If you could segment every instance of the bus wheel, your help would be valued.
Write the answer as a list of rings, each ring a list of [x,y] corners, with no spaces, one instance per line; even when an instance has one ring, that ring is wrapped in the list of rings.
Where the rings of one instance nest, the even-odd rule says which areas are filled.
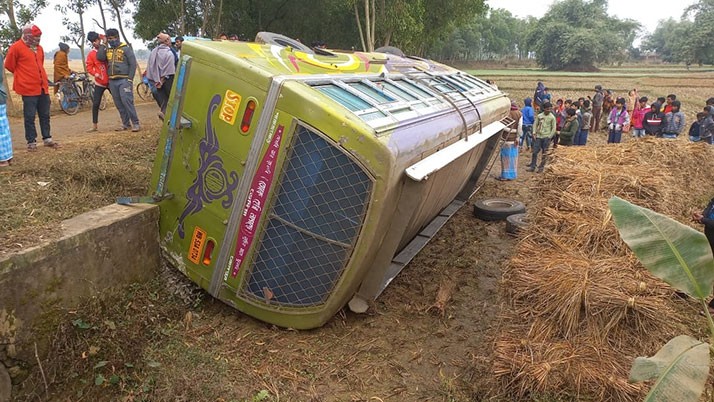
[[[290,47],[296,50],[311,54],[314,54],[313,50],[308,46],[296,40],[286,36],[280,34],[269,32],[263,32],[265,31],[256,33],[255,42],[282,46],[283,47]]]

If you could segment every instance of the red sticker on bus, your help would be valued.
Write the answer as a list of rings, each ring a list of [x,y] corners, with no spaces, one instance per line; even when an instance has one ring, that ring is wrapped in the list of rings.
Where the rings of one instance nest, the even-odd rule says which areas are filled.
[[[257,228],[274,178],[275,166],[278,156],[284,129],[283,125],[279,125],[252,181],[239,226],[239,231],[237,239],[231,276],[236,277],[251,245]]]

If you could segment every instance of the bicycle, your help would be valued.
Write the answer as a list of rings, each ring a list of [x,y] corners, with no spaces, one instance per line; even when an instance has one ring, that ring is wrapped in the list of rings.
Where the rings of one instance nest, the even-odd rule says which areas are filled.
[[[73,115],[77,113],[80,108],[87,104],[91,104],[93,100],[93,96],[95,87],[95,83],[90,79],[86,73],[72,73],[69,78],[64,79],[60,82],[59,95],[59,101],[61,109],[69,115]],[[105,94],[102,95],[99,107],[100,110],[105,110],[107,105],[107,100]]]
[[[145,101],[149,101],[153,100],[152,94],[155,90],[150,84],[148,79],[144,73],[142,79],[136,86],[136,93],[141,99]]]

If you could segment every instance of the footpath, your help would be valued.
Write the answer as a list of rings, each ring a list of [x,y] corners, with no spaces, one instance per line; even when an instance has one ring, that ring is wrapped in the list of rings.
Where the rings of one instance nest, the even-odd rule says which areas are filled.
[[[69,143],[80,142],[88,138],[99,136],[105,136],[109,133],[119,135],[123,133],[113,131],[121,125],[117,109],[109,105],[106,110],[99,112],[98,132],[86,132],[92,125],[91,107],[85,107],[75,115],[70,116],[59,110],[56,104],[56,100],[53,100],[50,123],[52,139],[63,145]],[[143,102],[135,104],[142,131],[154,131],[163,123],[158,119],[159,106],[154,102]],[[26,143],[23,117],[9,117],[13,146],[16,153],[24,152],[27,147]],[[40,146],[42,140],[39,127],[39,118],[36,117],[35,122],[38,134],[37,141]],[[17,107],[21,110],[21,102]]]

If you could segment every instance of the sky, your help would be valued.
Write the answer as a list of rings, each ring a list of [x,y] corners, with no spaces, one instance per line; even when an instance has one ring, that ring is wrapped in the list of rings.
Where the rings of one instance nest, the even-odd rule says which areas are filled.
[[[656,28],[658,21],[672,17],[678,20],[687,6],[697,2],[697,0],[610,0],[609,14],[622,19],[629,18],[639,21],[650,34]],[[67,34],[66,28],[62,25],[57,12],[54,8],[55,4],[65,2],[61,0],[50,0],[50,6],[43,10],[35,22],[43,31],[41,43],[44,49],[48,51],[58,48],[61,36]],[[485,0],[491,8],[502,8],[507,10],[517,17],[533,16],[539,18],[543,16],[552,3],[558,0]],[[95,30],[100,31],[91,18],[93,17],[99,20],[99,13],[97,5],[88,10],[85,22],[85,31]],[[144,42],[133,37],[133,30],[125,25],[125,31],[136,48],[146,49]],[[110,26],[117,27],[116,22],[108,22]],[[31,0],[19,0],[26,3]],[[106,18],[110,18],[108,12]],[[74,44],[69,45],[74,48]],[[646,3],[647,7],[643,7]]]
[[[609,0],[608,14],[621,19],[629,18],[640,22],[649,33],[653,32],[657,25],[659,20],[664,20],[672,17],[676,20],[680,19],[684,11],[688,6],[697,2],[697,0]],[[500,8],[508,10],[515,16],[522,18],[529,16],[540,18],[556,0],[485,0],[490,8]]]
[[[42,30],[43,34],[40,43],[46,52],[57,49],[62,36],[68,34],[68,30],[64,26],[61,21],[55,8],[55,4],[66,4],[66,0],[49,0],[50,5],[41,12],[34,22]],[[85,25],[85,32],[94,31],[99,32],[102,30],[92,21],[92,17],[101,22],[99,7],[95,5],[88,9],[84,19]],[[143,41],[133,37],[133,30],[123,23],[125,32],[134,47],[138,49],[147,49]],[[105,15],[107,19],[108,27],[118,28],[118,24],[113,20],[111,14],[105,9]],[[76,14],[70,16],[71,19],[78,20]],[[76,48],[75,44],[67,42],[71,48]],[[27,4],[29,0],[20,0],[21,3]],[[121,20],[124,21],[124,15]]]

